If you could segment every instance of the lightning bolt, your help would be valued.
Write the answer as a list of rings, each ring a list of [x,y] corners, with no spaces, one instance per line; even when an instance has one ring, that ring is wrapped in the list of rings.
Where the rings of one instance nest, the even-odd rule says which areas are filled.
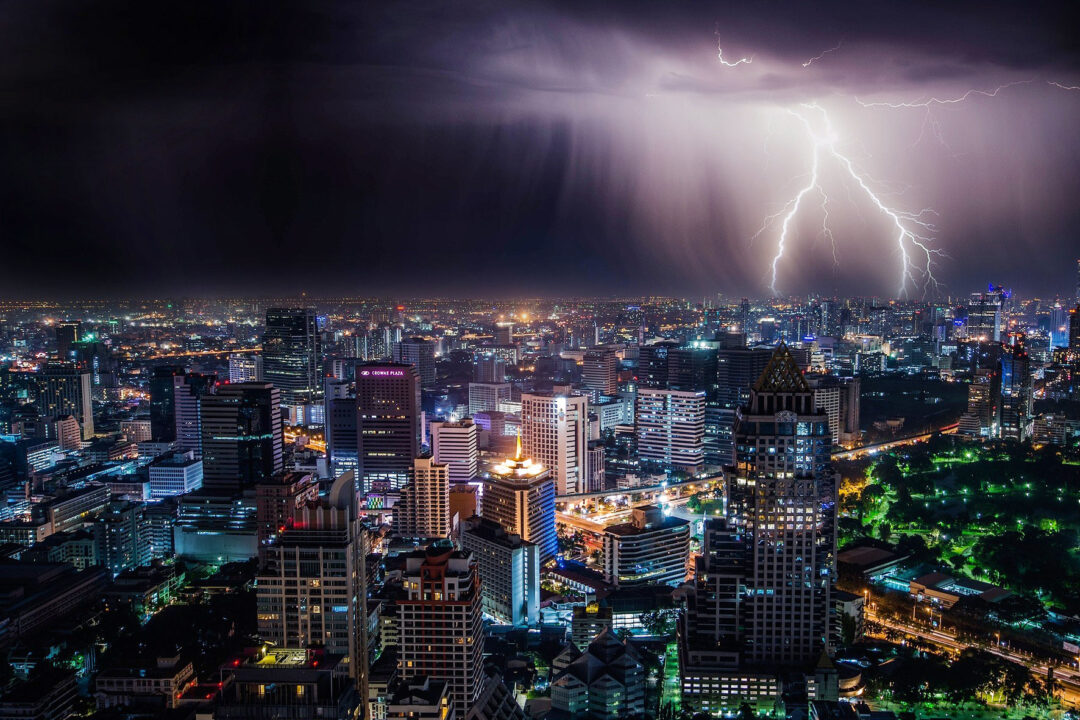
[[[836,46],[825,50],[818,55],[801,64],[803,68],[807,68],[815,62],[821,60],[826,55],[840,49],[843,44],[842,39]]]
[[[721,64],[726,67],[733,68],[743,64],[751,64],[753,60],[753,54],[749,58],[745,57],[741,58],[734,62],[730,62],[723,57],[719,29],[715,33],[717,40],[717,55]]]
[[[1017,85],[1033,83],[1035,79],[1026,79],[1011,82],[998,86],[992,90],[987,91],[978,89],[971,89],[956,97],[948,98],[929,97],[907,102],[863,102],[856,96],[853,100],[863,107],[885,107],[894,109],[901,108],[926,108],[938,105],[948,105],[962,103],[972,96],[977,95],[994,98],[1003,90]]]
[[[1072,91],[1076,91],[1080,90],[1080,86],[1069,86],[1055,81],[1051,81],[1047,81],[1048,84],[1059,88],[1065,90]]]
[[[933,273],[934,259],[945,254],[939,249],[932,247],[934,225],[923,218],[934,211],[926,209],[913,214],[889,207],[871,187],[852,161],[837,148],[838,137],[824,108],[816,103],[800,105],[803,110],[786,110],[802,124],[811,142],[812,156],[809,180],[780,212],[767,217],[758,235],[778,218],[782,217],[776,252],[772,260],[770,289],[778,296],[777,273],[787,245],[792,222],[799,213],[804,198],[816,189],[822,197],[823,219],[823,231],[833,244],[834,262],[837,258],[835,238],[828,227],[827,192],[820,182],[820,168],[824,157],[833,160],[855,183],[878,210],[890,220],[896,231],[895,239],[901,262],[898,296],[906,296],[909,282],[914,287],[922,286],[925,291],[929,285],[938,286]],[[804,111],[819,113],[824,133],[817,131],[814,124]]]

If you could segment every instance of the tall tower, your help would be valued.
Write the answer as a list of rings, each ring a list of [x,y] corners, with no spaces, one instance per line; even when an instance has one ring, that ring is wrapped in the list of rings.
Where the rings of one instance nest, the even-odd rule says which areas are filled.
[[[468,482],[477,476],[479,451],[478,446],[478,427],[470,418],[457,422],[431,422],[432,449],[435,462],[447,464],[449,472],[450,483],[459,483]]]
[[[519,435],[517,450],[514,458],[507,459],[493,469],[490,478],[485,480],[481,514],[486,519],[497,522],[509,533],[515,534],[539,547],[539,561],[545,563],[556,556],[557,550],[557,538],[555,524],[555,485],[547,469],[522,456],[522,443]]]
[[[434,343],[423,338],[416,337],[400,341],[394,345],[393,358],[395,362],[412,365],[416,368],[422,388],[428,388],[434,386],[436,378]]]
[[[356,383],[358,473],[361,491],[367,493],[374,488],[398,490],[407,482],[420,448],[420,384],[417,369],[411,365],[396,363],[368,363],[357,366]]]
[[[279,410],[280,396],[278,389],[269,383],[239,383],[218,386],[216,393],[204,396],[201,403],[202,457],[204,464],[203,489],[211,493],[235,494],[281,471],[283,464],[282,449],[283,435]]]
[[[412,478],[401,490],[401,497],[394,509],[394,531],[401,536],[413,538],[447,538],[450,533],[448,465],[437,463],[430,457],[415,458]]]
[[[149,384],[151,435],[151,440],[169,442],[176,439],[174,377],[186,375],[183,366],[169,365],[154,367]]]
[[[172,399],[174,418],[173,426],[174,430],[173,438],[177,441],[180,450],[193,452],[196,458],[202,458],[202,399],[214,391],[217,384],[217,376],[213,374],[181,373],[172,376],[171,380],[173,384]]]
[[[40,373],[36,405],[40,414],[52,416],[65,415],[73,415],[80,424],[83,440],[89,439],[95,434],[92,406],[90,373],[83,371],[76,363],[49,361]]]
[[[263,376],[266,382],[273,383],[280,391],[282,404],[290,407],[318,404],[322,398],[323,384],[322,351],[314,308],[269,308],[266,313],[266,327],[262,345],[263,367]]]
[[[584,492],[587,480],[588,443],[588,399],[583,396],[569,394],[569,388],[557,386],[555,391],[550,393],[530,393],[522,395],[521,419],[523,448],[525,455],[550,468],[556,483],[558,495]]]
[[[735,430],[736,466],[728,484],[726,517],[708,523],[704,556],[699,559],[680,648],[684,699],[691,705],[712,712],[726,708],[734,711],[743,700],[767,708],[778,698],[785,677],[795,673],[805,678],[811,699],[836,699],[835,675],[822,672],[818,664],[831,636],[831,601],[835,575],[837,484],[830,466],[831,438],[828,415],[813,406],[813,393],[787,347],[781,343],[750,392],[749,404],[741,410]],[[738,678],[746,689],[732,696],[730,678]]]
[[[1001,374],[1001,437],[1022,442],[1030,438],[1033,418],[1033,389],[1029,355],[1026,349],[1026,339],[1024,333],[1010,333],[1000,358]]]
[[[586,352],[583,359],[582,376],[582,383],[594,401],[598,401],[600,396],[614,396],[617,392],[617,358],[614,350],[606,348],[597,348]]]
[[[635,416],[639,456],[642,460],[680,469],[693,473],[699,470],[704,463],[704,450],[706,395],[704,391],[695,392],[649,388],[638,389]]]

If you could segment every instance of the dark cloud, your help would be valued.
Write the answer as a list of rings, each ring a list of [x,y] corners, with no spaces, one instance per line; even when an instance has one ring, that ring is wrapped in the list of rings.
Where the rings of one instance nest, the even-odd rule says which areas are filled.
[[[765,216],[790,198],[791,178],[807,171],[807,143],[783,108],[816,99],[826,105],[861,166],[886,188],[892,181],[912,188],[896,202],[939,209],[939,243],[950,254],[939,270],[956,292],[987,277],[1043,293],[1069,288],[1068,260],[1076,251],[1078,145],[1073,131],[1080,95],[1046,85],[1049,78],[1076,85],[1078,53],[1067,4],[905,2],[795,3],[785,2],[663,3],[641,0],[602,3],[84,2],[46,0],[0,7],[0,285],[3,295],[322,291],[423,293],[762,292],[774,236],[748,240]],[[881,226],[837,178],[831,178],[844,262],[835,269],[810,219],[800,228],[799,277],[785,277],[790,288],[889,293],[895,258],[882,262]],[[996,97],[935,111],[862,109],[852,100],[939,97],[1031,78]],[[753,56],[753,64],[723,69],[715,59],[718,42],[730,58]],[[801,63],[842,41],[843,46],[804,69]]]

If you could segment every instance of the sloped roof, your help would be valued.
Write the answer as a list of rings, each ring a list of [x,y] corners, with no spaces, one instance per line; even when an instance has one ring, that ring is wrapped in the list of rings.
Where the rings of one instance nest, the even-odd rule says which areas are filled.
[[[781,342],[775,350],[762,374],[754,384],[753,389],[758,392],[805,392],[811,390],[796,361],[788,349],[785,343]]]

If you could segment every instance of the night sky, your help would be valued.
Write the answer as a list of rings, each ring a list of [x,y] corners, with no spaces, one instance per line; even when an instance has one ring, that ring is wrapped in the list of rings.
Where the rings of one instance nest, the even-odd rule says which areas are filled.
[[[1080,247],[1080,51],[1068,4],[900,2],[591,3],[347,2],[33,2],[0,3],[0,297],[274,293],[426,295],[704,293],[767,296],[780,227],[776,221],[756,234],[806,184],[815,144],[797,115],[831,121],[830,141],[888,207],[931,223],[938,293],[964,294],[993,280],[1028,294],[1071,294]],[[792,222],[777,274],[777,291],[897,295],[901,256],[887,219],[836,162],[827,162]],[[934,291],[918,271],[905,286],[911,297]],[[963,100],[910,108],[886,106],[990,92]],[[822,231],[825,204],[837,254]]]

